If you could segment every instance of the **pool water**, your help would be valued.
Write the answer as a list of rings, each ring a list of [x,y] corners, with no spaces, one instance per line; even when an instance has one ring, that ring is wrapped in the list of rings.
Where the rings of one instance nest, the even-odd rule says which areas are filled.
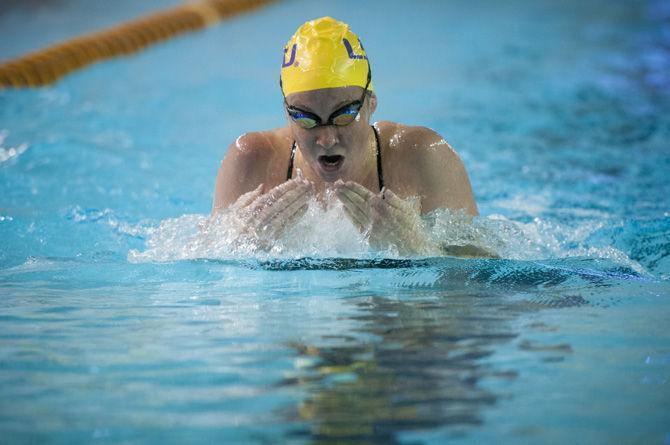
[[[670,444],[670,49],[670,8],[665,1],[470,2],[315,2],[283,1],[129,57],[96,64],[45,89],[0,91],[0,435],[2,443],[361,443],[378,444],[507,443]],[[450,241],[474,238],[501,254],[501,259],[411,258],[370,250],[335,210],[313,211],[270,254],[230,247],[224,225],[206,232],[215,174],[228,145],[242,132],[284,125],[277,79],[282,46],[301,22],[325,14],[348,22],[361,38],[371,59],[379,105],[375,118],[429,126],[445,136],[465,161],[482,216],[469,229],[456,214],[432,214],[433,235]],[[52,17],[108,26],[87,0],[45,2],[25,33],[16,21],[29,15],[19,1],[0,15],[0,33],[17,43],[0,45],[0,59],[44,44],[44,35],[67,37],[76,28]],[[122,19],[176,2],[155,0],[138,7],[123,1],[113,17]]]

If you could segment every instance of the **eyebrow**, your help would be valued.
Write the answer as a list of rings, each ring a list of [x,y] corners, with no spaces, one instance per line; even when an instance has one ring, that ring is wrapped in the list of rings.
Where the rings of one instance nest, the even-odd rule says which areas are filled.
[[[318,116],[318,113],[317,113],[309,107],[298,104],[290,104],[291,107],[299,109],[303,111],[305,111],[309,112]],[[359,99],[347,99],[337,104],[331,113],[338,110],[339,109],[343,106],[357,101]]]
[[[358,101],[358,99],[348,99],[348,100],[340,102],[335,108],[333,111],[336,111],[343,106]]]

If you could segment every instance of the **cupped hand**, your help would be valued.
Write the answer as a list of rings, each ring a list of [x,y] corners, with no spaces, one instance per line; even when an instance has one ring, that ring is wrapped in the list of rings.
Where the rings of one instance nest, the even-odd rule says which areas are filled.
[[[308,201],[314,194],[314,184],[300,177],[285,182],[264,193],[262,192],[263,184],[259,185],[256,189],[240,196],[230,208],[244,227],[245,234],[254,236],[265,242],[271,242],[278,238],[285,230],[289,226],[304,214],[308,207]]]
[[[381,249],[395,247],[400,254],[436,254],[440,251],[436,246],[429,242],[425,233],[418,208],[407,201],[402,199],[388,189],[384,189],[379,193],[375,193],[355,182],[338,180],[334,185],[335,193],[341,202],[348,217],[361,231],[367,235],[372,246]]]

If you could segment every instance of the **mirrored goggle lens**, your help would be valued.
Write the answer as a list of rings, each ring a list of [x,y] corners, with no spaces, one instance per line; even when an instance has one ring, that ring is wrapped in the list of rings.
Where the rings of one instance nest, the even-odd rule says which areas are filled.
[[[314,119],[309,117],[303,116],[292,116],[294,121],[299,125],[304,128],[309,129],[307,128],[312,128],[318,125],[319,123]]]
[[[333,125],[334,124],[338,126],[344,126],[349,124],[354,121],[358,113],[357,111],[353,113],[346,112],[348,113],[346,113],[340,114],[332,118]]]

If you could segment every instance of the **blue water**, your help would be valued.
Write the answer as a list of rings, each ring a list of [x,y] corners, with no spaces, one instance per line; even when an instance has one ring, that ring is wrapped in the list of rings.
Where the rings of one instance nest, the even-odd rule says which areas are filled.
[[[45,89],[0,91],[0,443],[369,443],[379,444],[506,443],[670,444],[670,71],[670,5],[665,1],[515,2],[282,2],[125,58],[96,64]],[[212,231],[204,238],[198,228],[208,217],[215,173],[229,143],[242,132],[284,125],[277,79],[282,45],[301,22],[324,14],[347,21],[361,37],[371,58],[379,106],[375,118],[429,126],[444,135],[463,157],[483,217],[470,230],[451,215],[434,215],[434,235],[453,240],[474,234],[503,259],[402,258],[366,251],[364,240],[352,238],[335,213],[323,216],[314,236],[290,240],[271,255],[235,250]],[[176,2],[121,2],[107,18],[94,7],[103,1],[45,1],[34,14],[26,2],[10,2],[0,15],[0,59],[42,46],[46,35],[62,38]]]

